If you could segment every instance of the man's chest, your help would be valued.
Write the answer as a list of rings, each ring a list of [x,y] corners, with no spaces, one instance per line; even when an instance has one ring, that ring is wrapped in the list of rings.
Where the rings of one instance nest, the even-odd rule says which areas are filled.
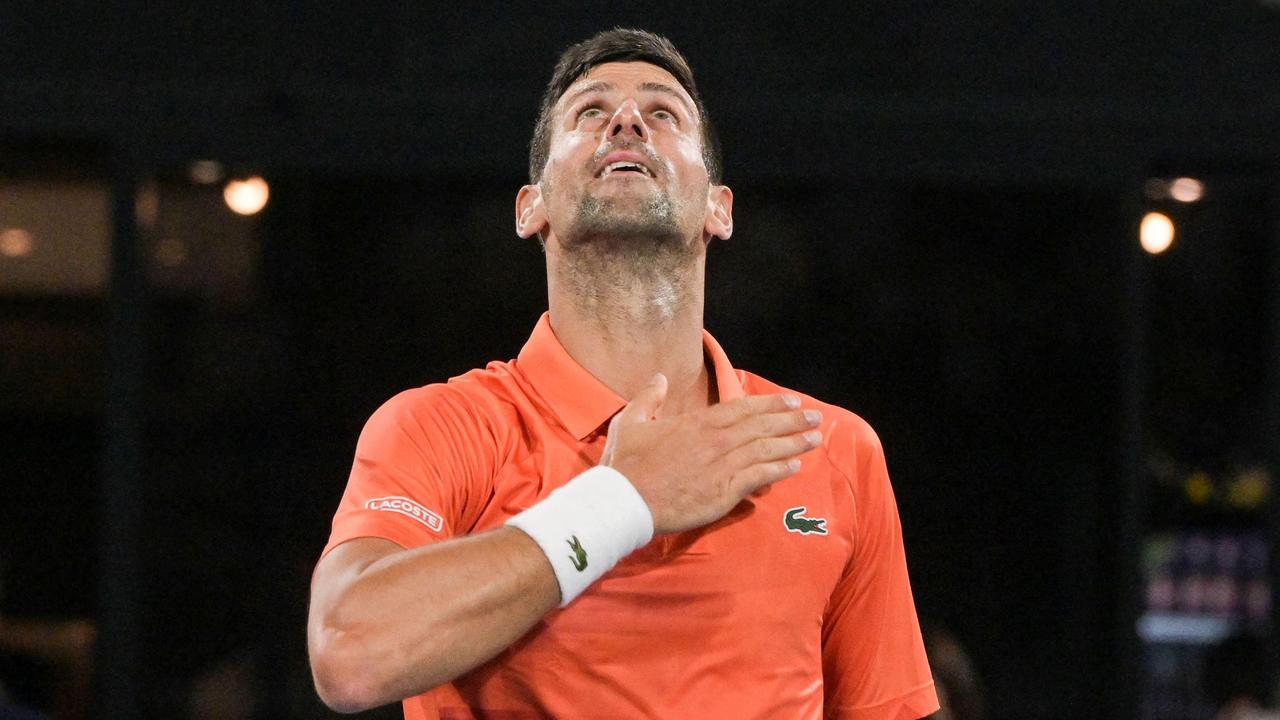
[[[709,525],[691,531],[655,537],[650,544],[628,556],[571,606],[579,610],[560,614],[551,624],[578,625],[569,618],[607,620],[611,633],[650,632],[659,624],[663,630],[693,637],[705,634],[705,627],[735,622],[749,614],[758,629],[796,629],[798,623],[819,631],[825,606],[852,552],[853,509],[844,478],[831,467],[820,449],[807,454],[800,472],[739,503],[728,515]],[[527,449],[500,470],[494,482],[494,494],[474,529],[480,530],[501,525],[506,519],[546,497],[550,492],[598,462],[604,446],[604,437],[582,442],[553,438],[556,442],[534,436]],[[654,611],[637,614],[632,607]]]

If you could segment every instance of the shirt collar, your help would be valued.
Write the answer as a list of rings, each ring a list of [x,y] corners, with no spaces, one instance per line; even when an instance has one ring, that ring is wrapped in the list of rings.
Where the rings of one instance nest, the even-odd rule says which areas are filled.
[[[580,440],[585,439],[626,405],[627,401],[616,394],[570,356],[559,341],[550,325],[549,314],[544,312],[518,356],[517,365],[568,430]],[[740,381],[723,350],[710,334],[703,330],[704,355],[712,360],[720,402],[736,399],[744,394]]]

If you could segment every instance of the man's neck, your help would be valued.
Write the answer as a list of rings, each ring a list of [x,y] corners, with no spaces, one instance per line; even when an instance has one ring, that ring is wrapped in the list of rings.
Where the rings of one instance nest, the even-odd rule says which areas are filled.
[[[703,264],[700,257],[681,282],[659,284],[635,283],[623,288],[613,283],[594,284],[594,292],[582,286],[590,280],[563,272],[564,268],[549,268],[549,311],[551,327],[570,356],[621,397],[630,400],[659,371],[668,378],[668,393],[660,415],[678,414],[709,405],[714,399],[714,378],[703,351]]]

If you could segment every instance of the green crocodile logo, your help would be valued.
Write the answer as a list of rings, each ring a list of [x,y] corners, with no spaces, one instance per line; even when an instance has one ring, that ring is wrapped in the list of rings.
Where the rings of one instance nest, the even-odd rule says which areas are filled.
[[[577,571],[582,572],[588,565],[587,554],[575,534],[571,540],[565,540],[575,554],[569,558]]]
[[[814,534],[827,535],[825,526],[826,519],[800,517],[806,510],[805,506],[790,508],[784,515],[784,524],[788,531],[804,534]]]

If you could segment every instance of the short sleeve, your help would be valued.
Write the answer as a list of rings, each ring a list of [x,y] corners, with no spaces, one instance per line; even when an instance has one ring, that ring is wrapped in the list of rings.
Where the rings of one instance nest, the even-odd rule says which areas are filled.
[[[908,575],[900,522],[881,444],[870,427],[859,419],[855,426],[852,459],[844,464],[853,490],[855,510],[854,546],[852,555],[826,609],[823,626],[824,705],[826,718],[844,720],[909,720],[929,715],[939,708],[923,644]]]
[[[466,533],[480,512],[480,504],[489,496],[496,464],[496,442],[490,425],[470,400],[452,385],[436,384],[402,392],[383,404],[369,419],[360,434],[348,483],[333,520],[331,535],[323,553],[344,542],[359,537],[379,537],[409,549]]]

